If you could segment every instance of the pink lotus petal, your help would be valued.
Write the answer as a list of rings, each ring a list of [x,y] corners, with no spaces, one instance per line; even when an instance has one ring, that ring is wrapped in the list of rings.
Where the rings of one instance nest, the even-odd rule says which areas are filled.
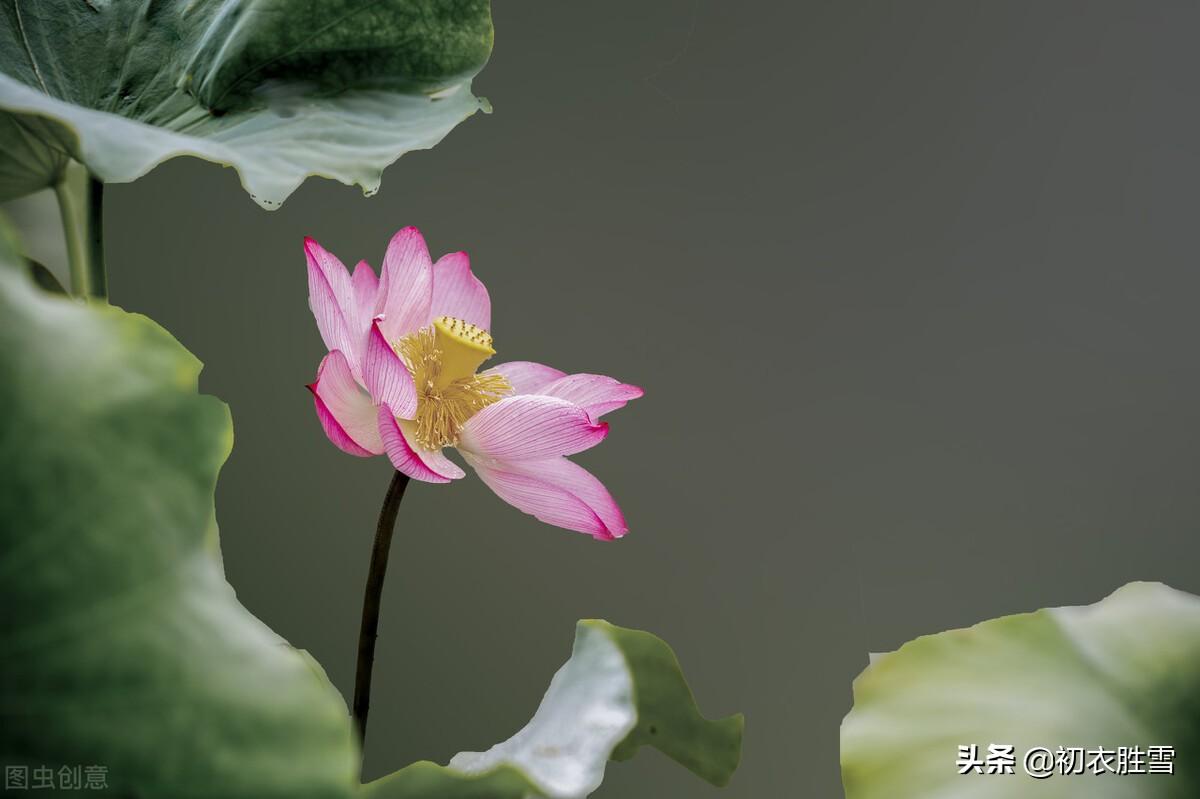
[[[313,393],[314,405],[324,432],[329,440],[337,447],[344,452],[359,457],[371,457],[379,453],[373,453],[359,446],[344,429],[320,397],[315,393],[315,384],[308,384],[308,388]]]
[[[350,273],[338,258],[324,248],[313,237],[307,237],[303,240],[307,263],[319,271],[333,290],[340,307],[348,313],[353,309],[353,301],[354,294]]]
[[[464,320],[486,330],[491,330],[491,303],[486,287],[471,271],[468,256],[463,251],[442,256],[433,266],[433,286],[431,312],[431,317],[449,316]]]
[[[366,260],[358,262],[352,276],[352,286],[355,310],[353,315],[352,332],[361,337],[364,344],[375,315],[375,307],[377,302],[379,279]],[[365,346],[360,351],[365,352]]]
[[[607,435],[608,427],[606,423],[594,423],[583,409],[565,400],[537,395],[522,395],[506,398],[481,410],[469,419],[463,427],[458,448],[491,458],[506,460],[532,460],[577,453],[596,445]]]
[[[560,378],[565,377],[566,373],[552,367],[529,361],[514,361],[500,364],[488,370],[484,374],[498,374],[504,376],[513,387],[515,395],[539,393],[540,389]]]
[[[338,259],[326,251],[314,239],[306,238],[305,244],[309,289],[309,303],[323,341],[329,351],[340,350],[345,354],[354,373],[358,374],[358,351],[352,329],[355,308],[350,275]]]
[[[376,410],[369,396],[356,382],[347,360],[341,351],[335,350],[326,355],[319,367],[316,382],[308,386],[313,395],[319,418],[329,440],[347,453],[363,457],[380,454],[384,451],[376,420]]]
[[[504,470],[542,481],[572,494],[587,504],[602,520],[608,532],[607,538],[619,538],[625,535],[629,529],[622,511],[601,481],[583,467],[563,457],[535,461],[518,461],[504,462],[501,466]]]
[[[446,483],[465,476],[465,472],[446,457],[441,450],[431,451],[424,451],[415,446],[404,428],[408,423],[398,421],[390,408],[382,404],[378,409],[377,419],[384,446],[389,458],[396,469],[416,480],[434,483]]]
[[[485,484],[506,502],[546,523],[575,531],[587,533],[600,540],[611,540],[625,534],[627,527],[619,509],[602,484],[586,471],[564,458],[555,458],[539,461],[506,462],[480,457],[464,452],[464,457]]]
[[[382,328],[388,340],[395,341],[429,323],[432,294],[432,262],[423,237],[415,227],[405,227],[390,240],[384,259],[375,312],[384,314]]]
[[[416,389],[411,374],[394,350],[385,339],[377,321],[370,326],[362,365],[363,379],[374,403],[387,405],[401,418],[414,418],[417,405]]]
[[[607,376],[582,373],[562,377],[536,391],[539,395],[558,397],[574,403],[587,411],[590,417],[594,420],[606,413],[624,406],[629,401],[643,396],[644,392],[640,387],[622,383],[615,379]]]

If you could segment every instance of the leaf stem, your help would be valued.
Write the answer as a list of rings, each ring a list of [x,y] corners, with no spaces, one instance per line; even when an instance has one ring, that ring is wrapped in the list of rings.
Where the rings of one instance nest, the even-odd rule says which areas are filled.
[[[94,298],[107,299],[107,279],[104,252],[103,201],[104,183],[89,174],[88,179],[88,210],[87,233],[89,279],[89,295]]]
[[[386,572],[389,552],[399,506],[410,478],[397,470],[392,477],[380,511],[364,595],[358,648],[355,687],[353,702],[353,716],[360,742],[365,744],[366,728],[369,705],[372,673],[382,590]]]
[[[82,233],[78,219],[79,213],[75,195],[65,177],[55,184],[55,193],[59,207],[68,259],[71,291],[75,296],[87,296],[89,279]]]
[[[70,162],[54,187],[60,211],[69,264],[71,291],[74,296],[104,300],[107,296],[107,283],[103,247],[103,182],[90,175],[80,163]]]

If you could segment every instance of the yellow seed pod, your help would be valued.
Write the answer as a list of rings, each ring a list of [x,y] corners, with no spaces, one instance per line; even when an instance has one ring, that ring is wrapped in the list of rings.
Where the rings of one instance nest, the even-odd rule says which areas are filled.
[[[438,388],[442,388],[455,381],[473,376],[483,362],[495,354],[492,337],[486,330],[457,318],[442,315],[434,321],[435,345],[440,352],[441,367],[438,379]]]

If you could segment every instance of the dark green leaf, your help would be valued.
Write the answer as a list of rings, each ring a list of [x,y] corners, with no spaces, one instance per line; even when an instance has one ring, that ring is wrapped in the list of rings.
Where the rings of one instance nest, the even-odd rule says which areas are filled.
[[[265,207],[276,206],[309,175],[321,175],[376,190],[383,169],[405,151],[431,147],[459,122],[482,106],[469,90],[469,81],[485,64],[493,42],[488,0],[259,0],[119,2],[112,0],[9,0],[0,9],[0,202],[56,183],[68,159],[78,160],[103,181],[131,182],[167,158],[188,154],[236,167],[247,190]]]

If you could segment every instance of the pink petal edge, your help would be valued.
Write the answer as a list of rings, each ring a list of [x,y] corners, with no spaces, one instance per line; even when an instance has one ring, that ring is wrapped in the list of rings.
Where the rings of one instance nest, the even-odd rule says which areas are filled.
[[[530,361],[514,361],[495,365],[484,374],[498,374],[506,378],[512,387],[514,395],[531,394],[537,394],[540,389],[561,378],[566,377],[566,373],[552,367]]]
[[[336,419],[316,392],[315,383],[306,385],[312,394],[316,411],[324,432],[329,440],[339,449],[345,453],[359,457],[373,457],[376,453],[372,453],[364,449],[354,441]]]
[[[374,320],[369,329],[362,365],[363,380],[375,404],[386,404],[400,417],[408,419],[415,417],[417,402],[416,391],[412,376],[404,363],[384,337],[379,320]]]
[[[384,258],[376,305],[376,315],[383,314],[383,331],[388,341],[395,341],[429,323],[432,294],[432,262],[425,242],[419,230],[410,226],[399,230],[389,242]]]
[[[608,424],[594,422],[585,410],[566,400],[538,395],[521,395],[506,398],[481,410],[469,419],[462,429],[458,449],[500,460],[537,460],[559,455],[570,455],[593,447],[607,436]]]
[[[598,540],[615,540],[629,531],[619,508],[601,483],[583,468],[564,458],[552,458],[545,461],[516,463],[483,458],[464,452],[464,457],[485,484],[505,502],[545,523],[565,529],[589,534]]]
[[[351,278],[355,308],[351,325],[353,334],[361,339],[364,343],[364,348],[360,351],[365,351],[365,339],[375,315],[375,307],[378,297],[379,277],[365,260],[357,264]]]
[[[353,291],[349,275],[339,261],[311,238],[305,238],[305,246],[309,291],[309,304],[323,341],[329,351],[339,350],[346,354],[353,372],[357,375],[358,371],[356,343],[352,334]]]
[[[393,412],[387,405],[381,405],[378,410],[378,425],[384,447],[394,467],[411,478],[430,483],[447,483],[465,476],[465,472],[450,460],[440,451],[420,451],[412,445]]]
[[[486,287],[471,271],[469,259],[465,251],[443,255],[432,267],[433,284],[431,308],[431,318],[449,316],[461,319],[486,330],[491,330],[491,301]]]
[[[333,444],[347,453],[361,457],[382,454],[384,450],[375,419],[375,408],[370,398],[355,380],[345,357],[341,351],[333,350],[322,359],[315,382],[307,386],[313,395],[319,419],[327,436]]]
[[[582,373],[565,376],[555,380],[537,391],[539,395],[556,397],[572,402],[585,410],[594,421],[607,413],[622,407],[632,400],[644,396],[644,391],[640,387],[623,383],[609,376]]]

